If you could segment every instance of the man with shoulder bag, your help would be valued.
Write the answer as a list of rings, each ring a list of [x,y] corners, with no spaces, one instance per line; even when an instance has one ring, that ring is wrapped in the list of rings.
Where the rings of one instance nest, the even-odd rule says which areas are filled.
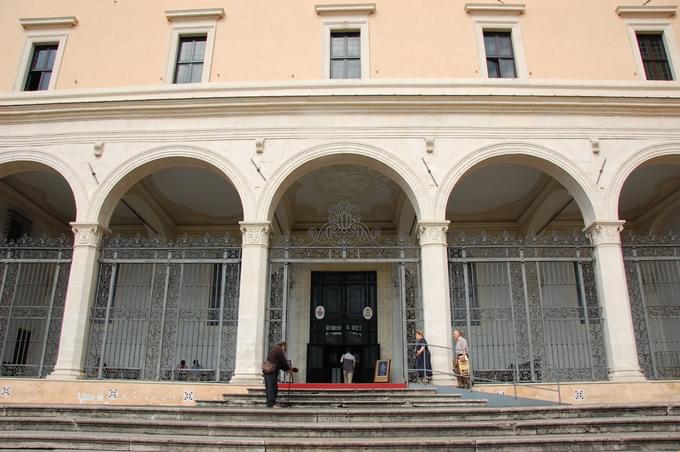
[[[273,349],[268,354],[262,365],[262,370],[265,384],[266,402],[266,407],[277,407],[276,402],[278,391],[278,375],[280,370],[297,373],[298,369],[290,365],[286,356],[286,341],[279,341]]]

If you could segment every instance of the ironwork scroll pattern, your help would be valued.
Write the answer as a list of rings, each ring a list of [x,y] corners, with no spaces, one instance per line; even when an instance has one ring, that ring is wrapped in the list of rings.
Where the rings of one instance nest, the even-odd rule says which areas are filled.
[[[25,236],[15,241],[7,241],[5,236],[0,235],[0,256],[5,260],[0,267],[0,339],[5,347],[0,375],[6,375],[18,377],[44,377],[52,371],[57,358],[59,337],[61,332],[64,305],[72,255],[73,240],[64,236],[55,238]],[[34,359],[29,362],[13,362],[12,338],[6,337],[15,328],[28,328],[37,340],[30,343],[33,357],[42,357],[42,361]],[[39,298],[27,298],[26,287],[39,287],[42,294]],[[21,272],[29,272],[25,280],[19,281]],[[24,291],[17,291],[17,283],[24,285]]]
[[[238,324],[238,304],[241,249],[230,236],[214,237],[206,235],[201,237],[180,237],[174,241],[163,241],[157,238],[145,239],[141,237],[114,237],[106,239],[103,244],[97,294],[92,313],[92,323],[87,358],[86,375],[90,378],[98,378],[101,364],[103,378],[115,378],[148,380],[187,379],[190,372],[175,372],[177,357],[186,358],[188,368],[192,358],[203,356],[209,362],[199,361],[202,366],[210,366],[200,371],[200,380],[227,381],[233,373],[236,352],[235,347]],[[225,275],[224,286],[219,290],[206,288],[202,285],[195,286],[201,295],[207,290],[224,297],[220,304],[223,308],[222,324],[213,304],[219,300],[190,299],[183,292],[183,284],[203,284],[202,282],[184,283],[182,275],[186,264],[191,264],[200,279],[210,271]],[[108,312],[109,322],[105,322],[113,267],[139,266],[144,283],[137,283],[136,301],[117,300]],[[127,349],[119,344],[108,344],[114,339],[105,336],[107,328],[115,324],[122,331],[132,331],[134,339],[128,339]],[[118,346],[117,357],[110,358],[116,363],[106,362],[105,349]],[[193,356],[183,356],[180,348]],[[216,347],[220,336],[222,348]],[[121,359],[120,354],[130,355]]]
[[[664,331],[653,325],[663,321],[674,323],[676,330],[680,319],[680,302],[677,295],[677,288],[680,284],[678,269],[680,265],[680,237],[671,231],[662,236],[646,235],[639,235],[629,232],[623,234],[622,243],[631,312],[637,347],[639,364],[647,379],[680,379],[680,345]],[[651,304],[645,300],[646,294],[655,294],[658,299]]]
[[[266,330],[267,334],[267,350],[271,350],[277,342],[281,340],[283,335],[283,315],[284,279],[284,265],[279,265],[275,267],[273,265],[270,277],[270,291]]]
[[[406,351],[408,369],[416,369],[416,360],[414,351],[411,349],[409,344],[416,344],[415,332],[417,328],[417,322],[422,316],[422,305],[418,303],[419,299],[418,295],[419,291],[418,285],[417,266],[411,269],[407,268],[404,269],[404,281],[405,285],[404,289],[406,316],[406,346],[409,347]],[[408,378],[409,382],[413,382],[417,381],[417,374],[414,372],[409,372]]]
[[[514,381],[569,381],[606,379],[607,371],[600,309],[597,301],[592,262],[592,249],[585,234],[563,236],[556,234],[538,237],[515,237],[509,234],[488,235],[483,233],[475,236],[460,234],[449,239],[448,255],[452,319],[452,328],[470,328],[468,336],[472,353],[479,353],[476,359],[475,377],[482,380]],[[575,282],[585,296],[586,308],[574,306],[546,306],[540,297],[541,285],[538,272],[539,262],[552,259],[565,262],[580,262],[584,280]],[[487,284],[495,284],[499,291],[496,295],[508,294],[509,300],[498,298],[489,306],[479,306],[475,298],[474,282],[470,274],[472,267],[468,269],[468,287],[466,293],[465,280],[466,266],[477,263],[495,265],[496,282]],[[552,354],[569,353],[581,350],[592,357],[585,368],[566,359],[556,362],[545,361],[549,337],[559,342],[550,344]],[[563,326],[578,332],[578,338],[566,337],[560,331]],[[485,344],[474,344],[475,337]],[[587,316],[589,328],[584,328]],[[507,335],[514,344],[509,345]],[[466,295],[471,305],[466,305]]]

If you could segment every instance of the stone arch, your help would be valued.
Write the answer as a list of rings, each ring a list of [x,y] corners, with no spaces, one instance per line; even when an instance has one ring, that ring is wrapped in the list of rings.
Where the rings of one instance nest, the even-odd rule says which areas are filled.
[[[610,189],[607,195],[607,206],[612,217],[618,218],[620,198],[625,183],[633,172],[643,165],[653,160],[658,163],[680,164],[680,143],[667,143],[669,144],[657,145],[645,148],[639,151],[620,165],[614,176]]]
[[[273,215],[279,200],[297,178],[316,169],[335,163],[348,163],[347,156],[353,157],[350,163],[358,163],[371,168],[392,179],[404,192],[411,203],[418,219],[423,219],[425,202],[421,183],[411,167],[388,152],[379,148],[365,144],[349,142],[341,142],[323,145],[301,151],[284,163],[274,174],[267,183],[264,189],[257,208],[257,218],[270,220]]]
[[[245,219],[252,214],[250,210],[255,203],[253,195],[247,188],[247,183],[235,167],[230,163],[212,151],[192,146],[173,146],[152,149],[141,153],[123,163],[111,174],[104,180],[94,196],[91,208],[88,214],[88,220],[103,225],[107,225],[117,202],[132,186],[144,177],[156,171],[167,168],[179,166],[186,166],[202,168],[222,175],[234,188],[239,195]]]
[[[74,200],[76,213],[76,219],[85,214],[88,204],[88,194],[84,184],[75,171],[63,161],[52,155],[42,152],[29,150],[25,151],[8,152],[0,155],[0,178],[16,173],[33,170],[41,167],[57,174],[62,177],[70,189]]]
[[[595,187],[578,166],[560,154],[552,150],[527,143],[506,143],[493,145],[474,151],[453,167],[445,177],[436,199],[434,208],[435,218],[444,219],[448,202],[455,187],[469,173],[489,165],[500,163],[513,163],[529,166],[540,170],[553,177],[565,187],[574,198],[580,209],[586,226],[595,221],[599,211]]]

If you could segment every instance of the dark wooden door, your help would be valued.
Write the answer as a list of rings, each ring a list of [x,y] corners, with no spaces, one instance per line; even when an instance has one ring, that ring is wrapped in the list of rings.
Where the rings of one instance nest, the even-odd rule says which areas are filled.
[[[379,345],[377,339],[377,309],[376,272],[312,272],[312,284],[310,310],[310,341],[308,345],[308,355],[307,382],[331,382],[337,378],[340,366],[339,358],[348,347],[357,358],[357,366],[354,382],[372,382],[374,362],[379,358]]]

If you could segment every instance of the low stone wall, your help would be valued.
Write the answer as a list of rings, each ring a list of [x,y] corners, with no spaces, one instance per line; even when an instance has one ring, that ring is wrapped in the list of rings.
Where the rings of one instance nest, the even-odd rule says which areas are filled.
[[[680,402],[680,381],[650,381],[646,382],[589,382],[561,384],[519,384],[515,386],[511,384],[501,385],[475,385],[473,390],[491,393],[557,402],[568,404],[648,403],[659,402],[663,403],[672,402]]]
[[[2,378],[0,382],[0,403],[94,404],[99,405],[143,405],[166,406],[194,406],[196,400],[222,400],[222,395],[230,393],[247,393],[247,387],[222,384],[191,382],[142,382],[119,380],[88,380],[66,381],[48,379]]]

